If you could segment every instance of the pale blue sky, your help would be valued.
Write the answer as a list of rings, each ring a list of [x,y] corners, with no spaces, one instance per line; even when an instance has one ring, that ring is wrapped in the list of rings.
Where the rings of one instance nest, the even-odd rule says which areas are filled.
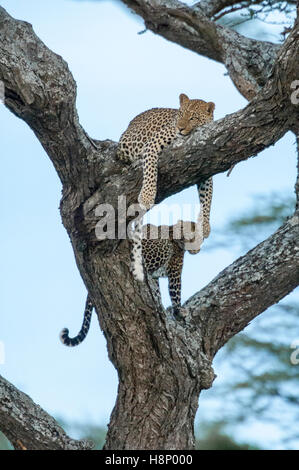
[[[29,395],[50,413],[72,420],[107,423],[115,401],[117,386],[117,375],[107,356],[105,340],[94,316],[88,338],[79,348],[68,349],[59,342],[58,335],[62,327],[69,327],[71,334],[76,334],[81,324],[86,291],[76,267],[70,242],[61,222],[58,208],[61,195],[60,182],[48,157],[28,126],[0,105],[1,164],[2,168],[1,192],[2,230],[0,236],[1,262],[0,339],[5,344],[6,362],[0,366],[0,373]],[[32,23],[36,33],[48,46],[66,60],[78,86],[77,106],[81,123],[93,138],[118,140],[130,120],[141,111],[157,106],[178,107],[178,95],[183,91],[192,98],[201,98],[216,103],[215,120],[246,106],[246,101],[236,90],[221,65],[197,55],[148,32],[141,35],[136,34],[144,29],[142,21],[111,2],[76,2],[69,0],[49,0],[41,2],[37,0],[1,0],[0,4],[13,16]],[[227,219],[250,206],[253,194],[280,190],[286,194],[293,193],[296,167],[294,137],[288,134],[278,143],[255,158],[239,164],[228,179],[224,174],[215,176],[211,228],[221,226]],[[183,301],[205,285],[237,257],[234,250],[203,251],[197,256],[186,255],[183,279]],[[195,188],[190,188],[181,194],[170,199],[174,202],[197,202]],[[168,305],[167,282],[162,281],[163,297]]]

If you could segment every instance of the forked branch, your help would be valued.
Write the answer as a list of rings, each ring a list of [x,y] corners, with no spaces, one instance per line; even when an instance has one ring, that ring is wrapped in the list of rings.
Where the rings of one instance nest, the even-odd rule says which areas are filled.
[[[93,444],[85,440],[75,440],[69,437],[53,418],[38,405],[27,395],[21,392],[5,379],[0,376],[0,429],[9,440],[15,449],[24,450],[85,450],[92,449]]]

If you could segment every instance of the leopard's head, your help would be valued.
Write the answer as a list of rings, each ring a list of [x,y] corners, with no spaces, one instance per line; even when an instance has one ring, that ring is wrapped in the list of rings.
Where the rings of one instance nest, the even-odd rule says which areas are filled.
[[[185,94],[181,94],[179,98],[180,100],[180,105],[176,127],[178,132],[182,135],[187,135],[194,129],[200,126],[213,120],[213,116],[215,105],[213,102],[206,102],[202,100],[196,99],[190,100]]]

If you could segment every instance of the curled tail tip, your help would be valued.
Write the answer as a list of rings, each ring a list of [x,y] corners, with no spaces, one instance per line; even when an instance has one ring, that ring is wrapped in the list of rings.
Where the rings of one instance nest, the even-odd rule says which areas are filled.
[[[79,334],[78,336],[74,338],[70,338],[69,335],[69,330],[66,328],[62,329],[59,336],[62,343],[63,344],[68,347],[72,347],[76,346],[82,342],[83,341],[79,338]]]
[[[63,328],[60,333],[59,336],[60,340],[64,345],[68,346],[72,345],[70,343],[69,332],[68,328]]]

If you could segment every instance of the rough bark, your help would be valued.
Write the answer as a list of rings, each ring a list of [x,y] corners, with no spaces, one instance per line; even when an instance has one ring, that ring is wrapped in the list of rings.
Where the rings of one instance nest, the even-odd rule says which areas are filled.
[[[212,9],[201,2],[193,7],[189,7],[185,4],[176,0],[122,0],[127,5],[145,20],[145,27],[169,40],[200,54],[224,64],[233,82],[243,96],[247,99],[252,99],[265,84],[278,51],[280,47],[270,42],[259,41],[245,37],[235,31],[217,24],[210,19]]]
[[[12,384],[0,376],[0,428],[5,434],[15,449],[24,450],[87,450],[93,447],[92,443],[83,440],[81,441],[71,439],[50,415],[45,412],[41,407],[34,403],[30,397],[16,389]]]
[[[232,337],[247,326],[252,319],[285,296],[299,284],[299,214],[297,210],[276,232],[245,255],[237,260],[223,271],[210,283],[186,302],[185,307],[189,308],[194,322],[199,322],[201,326],[203,339],[205,346],[205,351],[211,358]]]
[[[233,335],[245,327],[247,323],[298,285],[298,246],[298,212],[271,237],[231,265],[204,289],[186,302],[190,315],[186,324],[174,321],[169,311],[165,311],[151,281],[141,284],[134,283],[129,268],[129,241],[124,239],[98,241],[94,233],[99,218],[94,213],[99,204],[110,203],[118,216],[118,196],[126,196],[128,206],[137,200],[142,178],[140,165],[126,165],[116,159],[116,143],[111,141],[92,141],[80,125],[75,106],[76,86],[65,62],[45,46],[33,32],[31,25],[12,18],[0,7],[0,78],[5,83],[5,105],[32,128],[52,161],[63,184],[61,211],[62,220],[71,240],[78,268],[95,305],[101,327],[107,340],[109,357],[118,371],[119,385],[117,401],[112,413],[105,449],[192,449],[194,444],[193,426],[200,390],[211,387],[214,377],[212,362],[214,354]],[[246,39],[217,26],[194,8],[190,21],[188,8],[176,2],[137,1],[130,5],[146,19],[153,30],[159,24],[159,34],[226,64],[230,55],[240,62],[238,80],[248,79],[247,96],[252,100],[245,109],[203,127],[187,138],[178,139],[160,156],[157,202],[211,175],[228,169],[233,164],[250,157],[277,141],[286,131],[297,129],[298,107],[290,102],[290,83],[298,78],[298,28],[297,24],[279,51],[276,46]],[[9,436],[11,431],[10,421],[2,420],[1,425],[4,433]],[[255,52],[248,64],[250,50]]]
[[[202,10],[207,17],[215,19],[219,17],[218,13],[224,16],[224,14],[244,8],[245,9],[250,8],[253,4],[255,5],[266,4],[265,0],[256,0],[252,1],[248,0],[202,0],[194,5]],[[273,10],[280,7],[283,2],[280,0],[268,0],[268,6],[271,6]],[[288,0],[286,3],[290,5],[296,5],[296,0]]]

